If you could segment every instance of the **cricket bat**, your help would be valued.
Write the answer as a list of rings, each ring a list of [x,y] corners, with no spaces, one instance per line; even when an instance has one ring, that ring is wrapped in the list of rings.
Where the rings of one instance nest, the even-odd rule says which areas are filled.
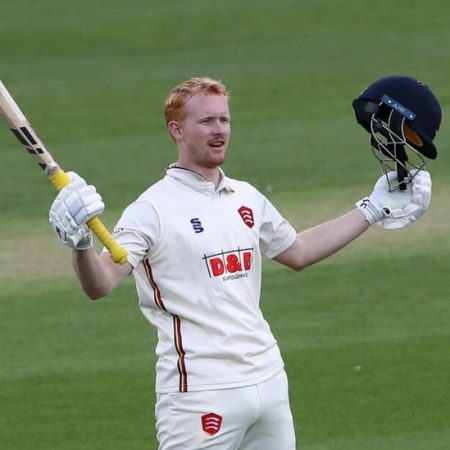
[[[16,137],[34,159],[48,177],[57,190],[63,189],[71,180],[69,176],[62,170],[33,129],[27,119],[18,106],[0,79],[0,114]],[[100,241],[109,251],[114,262],[124,264],[127,260],[127,251],[119,245],[98,217],[94,217],[86,223]]]

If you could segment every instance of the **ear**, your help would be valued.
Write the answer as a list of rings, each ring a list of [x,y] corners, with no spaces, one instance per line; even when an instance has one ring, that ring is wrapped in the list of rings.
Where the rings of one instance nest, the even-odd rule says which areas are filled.
[[[170,134],[174,140],[178,140],[182,138],[183,136],[183,131],[181,125],[176,121],[169,121],[167,125]]]

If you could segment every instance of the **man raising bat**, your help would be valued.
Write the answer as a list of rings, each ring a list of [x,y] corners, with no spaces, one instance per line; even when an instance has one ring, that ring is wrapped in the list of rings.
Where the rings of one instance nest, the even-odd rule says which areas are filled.
[[[226,157],[231,131],[231,119],[228,90],[221,82],[207,78],[192,78],[175,87],[166,98],[165,115],[168,131],[178,150],[178,160],[168,168],[164,177],[149,188],[125,209],[115,228],[114,237],[128,251],[128,261],[122,265],[116,264],[106,250],[99,255],[92,249],[85,221],[103,211],[102,199],[77,175],[71,174],[71,183],[61,191],[51,208],[50,220],[55,230],[65,230],[57,236],[73,249],[74,268],[84,290],[92,300],[107,296],[128,275],[133,274],[142,313],[158,330],[156,378],[156,426],[160,450],[191,449],[292,450],[296,448],[294,427],[289,402],[287,377],[278,345],[259,307],[263,256],[295,270],[301,270],[331,255],[351,242],[374,224],[389,229],[402,228],[415,222],[428,208],[431,197],[431,179],[423,166],[401,172],[402,180],[395,170],[383,174],[375,185],[374,191],[344,215],[298,233],[264,195],[248,183],[230,178],[220,169]],[[415,114],[415,119],[400,117],[394,132],[404,139],[404,149],[410,141],[406,126],[428,146],[435,135],[427,127],[413,121],[431,113],[429,104],[436,106],[432,92],[414,79],[386,80],[375,94],[361,100],[364,116],[357,119],[380,122],[374,133],[385,127],[387,150],[394,150],[389,122],[379,109],[393,108],[381,98],[385,90],[391,99],[401,98],[405,88],[427,100],[414,110],[407,104],[401,105]],[[433,127],[438,128],[440,121],[438,116]]]

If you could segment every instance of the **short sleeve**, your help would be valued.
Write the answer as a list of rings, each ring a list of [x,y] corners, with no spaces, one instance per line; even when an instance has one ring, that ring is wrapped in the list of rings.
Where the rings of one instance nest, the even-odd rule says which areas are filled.
[[[288,248],[294,243],[297,234],[295,229],[292,226],[278,211],[267,198],[263,196],[263,213],[260,231],[260,246],[262,254],[270,260]]]
[[[124,211],[113,230],[113,234],[119,245],[123,246],[128,252],[128,262],[134,267],[142,261],[151,249],[157,243],[160,236],[160,223],[157,212],[150,203],[142,201],[137,201],[128,206]]]

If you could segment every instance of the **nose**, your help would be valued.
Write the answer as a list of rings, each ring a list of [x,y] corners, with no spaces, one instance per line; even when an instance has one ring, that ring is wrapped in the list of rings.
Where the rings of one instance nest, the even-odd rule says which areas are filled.
[[[220,120],[216,120],[214,123],[213,132],[215,134],[222,134],[220,135],[228,134],[229,130],[229,123],[224,122]]]

